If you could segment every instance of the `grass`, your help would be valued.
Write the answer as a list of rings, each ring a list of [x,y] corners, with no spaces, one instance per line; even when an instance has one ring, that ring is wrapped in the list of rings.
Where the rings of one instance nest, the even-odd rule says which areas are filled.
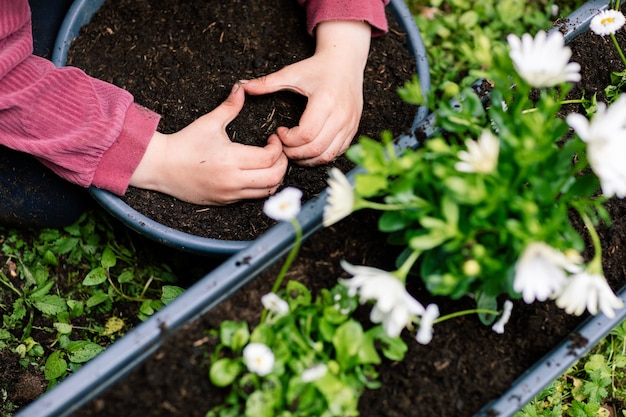
[[[22,368],[41,373],[50,388],[122,335],[130,328],[148,317],[182,291],[170,266],[141,252],[128,234],[113,225],[103,212],[88,212],[72,226],[58,230],[26,231],[0,228],[0,310],[3,322],[0,331],[0,353],[18,355]],[[431,66],[431,83],[437,90],[450,91],[471,83],[485,56],[495,42],[503,42],[508,33],[522,34],[548,28],[554,19],[554,6],[560,6],[559,14],[562,18],[585,2],[581,0],[556,2],[552,0],[406,0],[419,26],[426,45]],[[604,339],[588,354],[521,410],[516,417],[555,416],[626,416],[623,405],[626,400],[626,324],[623,323]],[[17,406],[6,401],[7,383],[0,381],[0,416],[11,416]]]

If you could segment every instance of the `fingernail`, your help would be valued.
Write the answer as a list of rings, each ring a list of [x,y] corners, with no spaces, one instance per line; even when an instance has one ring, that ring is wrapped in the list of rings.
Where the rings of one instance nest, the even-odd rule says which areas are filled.
[[[233,86],[231,90],[231,93],[233,93],[237,92],[241,85],[240,86],[240,82],[236,82]]]
[[[245,84],[249,82],[249,80],[239,80],[238,83],[243,84]]]

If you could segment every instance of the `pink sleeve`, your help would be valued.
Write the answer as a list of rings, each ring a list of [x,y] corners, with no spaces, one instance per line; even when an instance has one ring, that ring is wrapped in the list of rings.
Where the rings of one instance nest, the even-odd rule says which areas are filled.
[[[92,184],[119,194],[124,193],[134,170],[139,163],[158,124],[159,116],[134,104],[130,93],[113,85],[91,77],[78,69],[69,67],[57,68],[49,61],[33,55],[30,16],[27,0],[13,0],[0,5],[0,144],[16,150],[32,154],[61,177],[69,181],[86,187]]]
[[[315,26],[323,21],[336,20],[358,20],[368,22],[372,27],[372,33],[374,37],[387,32],[388,28],[384,7],[389,3],[389,0],[298,0],[299,3],[305,7],[307,18],[307,29],[310,34],[313,34]]]

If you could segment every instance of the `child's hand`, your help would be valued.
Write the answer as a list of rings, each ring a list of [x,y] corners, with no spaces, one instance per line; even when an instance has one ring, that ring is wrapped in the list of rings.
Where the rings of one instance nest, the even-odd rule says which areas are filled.
[[[239,113],[243,106],[245,99],[245,92],[237,83],[227,99],[213,111],[201,117],[180,131],[169,135],[155,133],[143,158],[131,178],[130,184],[136,187],[159,191],[188,202],[206,205],[222,205],[245,199],[262,198],[274,193],[284,177],[288,162],[282,148],[282,144],[276,135],[272,135],[264,148],[233,143],[226,134],[225,128]]]
[[[357,21],[325,21],[316,26],[316,52],[312,57],[293,64],[267,76],[242,82],[243,87],[247,93],[255,95],[272,93],[281,90],[289,90],[308,97],[307,106],[297,126],[290,129],[283,127],[277,128],[277,134],[284,145],[284,151],[287,156],[302,165],[311,166],[330,162],[347,149],[357,131],[363,107],[363,74],[369,51],[371,35],[371,28],[368,23]]]

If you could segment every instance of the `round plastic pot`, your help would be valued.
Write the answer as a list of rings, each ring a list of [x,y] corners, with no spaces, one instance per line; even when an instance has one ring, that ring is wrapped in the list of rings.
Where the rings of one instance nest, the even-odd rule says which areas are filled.
[[[115,194],[91,186],[89,190],[94,199],[111,214],[123,223],[140,234],[165,245],[183,251],[203,255],[211,255],[224,256],[230,255],[250,245],[252,241],[225,240],[201,237],[183,232],[164,225],[136,211]],[[91,18],[104,2],[104,0],[76,0],[70,9],[60,30],[54,49],[52,60],[58,66],[64,65],[67,60],[67,56],[72,40],[78,36],[81,27],[89,22]],[[423,90],[428,91],[430,83],[429,66],[425,49],[420,33],[411,14],[403,0],[391,0],[390,5],[394,16],[402,28],[407,34],[408,46],[416,61],[417,73]],[[427,108],[419,107],[414,118],[412,132],[422,122],[427,115]],[[410,134],[398,140],[401,147],[415,145],[414,135]],[[303,224],[304,229],[317,228],[318,224]],[[313,210],[313,206],[320,210],[317,206],[309,204],[308,210]]]

